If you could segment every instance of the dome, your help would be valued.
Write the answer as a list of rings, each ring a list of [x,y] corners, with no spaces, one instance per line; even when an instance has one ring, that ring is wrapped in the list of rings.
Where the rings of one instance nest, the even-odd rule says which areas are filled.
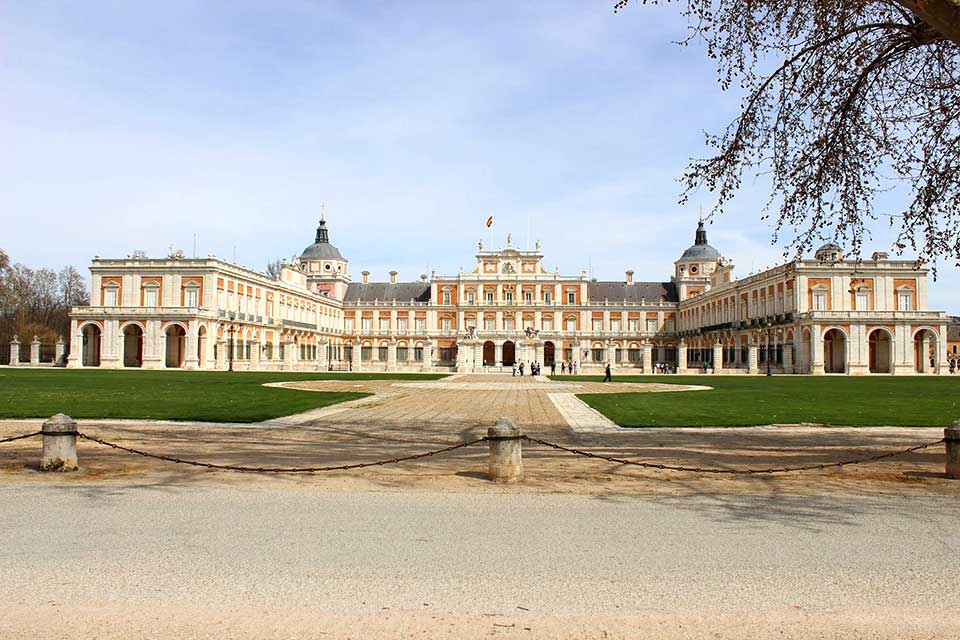
[[[827,251],[840,251],[843,249],[839,245],[833,242],[828,242],[819,248],[816,253]]]
[[[701,260],[713,261],[718,260],[721,256],[720,252],[707,243],[706,231],[701,220],[698,224],[697,230],[695,236],[695,243],[683,252],[680,261],[691,260]]]
[[[300,260],[333,260],[346,261],[335,246],[329,243],[329,236],[325,220],[321,218],[317,231],[315,242],[306,248],[300,256]]]

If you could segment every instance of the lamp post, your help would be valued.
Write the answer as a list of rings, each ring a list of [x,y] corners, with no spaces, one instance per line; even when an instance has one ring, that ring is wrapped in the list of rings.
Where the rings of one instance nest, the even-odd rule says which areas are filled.
[[[234,350],[235,346],[234,336],[235,332],[235,328],[233,324],[230,324],[228,330],[229,337],[228,358],[228,371],[233,371]]]

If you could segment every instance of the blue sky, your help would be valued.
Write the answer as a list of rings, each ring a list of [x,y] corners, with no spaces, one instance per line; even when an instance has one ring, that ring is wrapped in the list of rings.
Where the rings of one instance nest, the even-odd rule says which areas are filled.
[[[698,46],[679,47],[686,26],[677,6],[633,7],[615,16],[607,2],[575,0],[544,2],[202,1],[0,2],[0,209],[4,218],[0,246],[15,260],[36,266],[87,265],[92,256],[123,257],[137,248],[161,258],[171,245],[188,253],[215,254],[261,270],[270,259],[292,256],[312,241],[322,202],[326,203],[332,239],[346,257],[355,276],[365,268],[382,281],[393,268],[407,281],[433,269],[445,274],[472,267],[477,240],[490,241],[482,222],[494,214],[498,246],[510,232],[520,246],[541,239],[547,267],[574,274],[587,267],[600,279],[620,279],[628,267],[647,280],[668,279],[673,261],[693,239],[698,204],[712,205],[707,195],[682,208],[676,202],[688,158],[704,155],[703,130],[717,131],[736,115],[740,96],[720,91],[713,66]],[[727,213],[709,226],[710,242],[735,261],[740,276],[777,262],[783,248],[770,246],[770,228],[759,219],[768,192],[750,179]],[[931,307],[958,311],[958,270],[945,265],[931,291]],[[870,247],[889,248],[890,236],[881,231]]]

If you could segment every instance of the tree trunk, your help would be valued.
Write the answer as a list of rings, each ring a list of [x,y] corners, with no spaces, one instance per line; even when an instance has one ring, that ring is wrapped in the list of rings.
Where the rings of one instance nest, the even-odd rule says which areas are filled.
[[[960,45],[960,0],[898,0],[900,4],[912,12],[920,19],[944,37]]]

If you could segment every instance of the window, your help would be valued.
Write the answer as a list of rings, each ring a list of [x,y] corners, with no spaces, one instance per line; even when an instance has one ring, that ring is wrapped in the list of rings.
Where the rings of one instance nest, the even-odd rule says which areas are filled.
[[[514,330],[514,326],[515,322],[513,318],[507,318],[505,319],[504,320],[504,330],[506,331],[510,331]]]
[[[184,293],[184,307],[198,307],[198,289],[194,288],[187,288]]]
[[[118,290],[113,287],[104,289],[103,298],[103,306],[117,306],[117,300]]]
[[[508,303],[512,303],[513,301],[513,292],[511,291],[506,291],[504,294],[505,302]]]
[[[388,333],[390,329],[390,318],[379,318],[379,329],[381,333]]]
[[[407,332],[408,324],[408,318],[398,318],[398,331],[400,334],[404,334]]]
[[[656,333],[658,329],[658,324],[657,319],[653,318],[649,318],[646,322],[646,331],[649,333]]]
[[[158,292],[156,288],[148,288],[144,290],[144,307],[157,307]]]
[[[568,291],[567,294],[567,303],[570,304],[575,304],[576,302],[576,293],[573,291]]]
[[[414,360],[417,362],[423,362],[424,358],[424,351],[423,347],[414,347]]]
[[[544,331],[553,331],[553,317],[544,317],[542,320],[542,327]]]
[[[444,291],[442,294],[442,304],[446,305],[450,305],[451,303],[451,293],[448,291]]]
[[[384,362],[388,360],[388,347],[384,346],[380,346],[378,349],[378,361]]]
[[[475,304],[475,296],[474,292],[470,291],[468,291],[466,295],[467,295],[467,303],[471,305]]]
[[[869,310],[869,293],[866,291],[857,291],[855,297],[855,310],[860,311],[865,311]]]
[[[552,304],[552,293],[549,291],[545,291],[544,294],[544,302],[547,304]]]
[[[568,318],[566,321],[566,330],[570,332],[576,331],[576,318]]]
[[[495,319],[487,317],[484,321],[484,326],[486,330],[491,331],[495,330]]]
[[[361,361],[367,362],[371,361],[372,357],[372,348],[368,346],[362,346],[361,349]]]
[[[824,292],[815,292],[813,295],[813,310],[818,311],[826,310],[827,306],[827,294]]]
[[[445,347],[440,349],[440,360],[443,362],[450,362],[454,359],[452,357],[453,349]]]
[[[218,309],[223,309],[225,302],[225,295],[223,289],[219,290],[218,289],[217,302]],[[270,307],[268,303],[268,310]]]
[[[640,349],[632,348],[628,350],[628,362],[635,364],[640,362],[640,357],[641,353]]]
[[[425,318],[415,318],[415,329],[418,334],[424,334],[426,331],[426,327]]]
[[[529,291],[528,291],[524,293],[524,299],[525,303],[530,304],[532,304],[533,300],[533,293]]]
[[[671,333],[675,331],[675,323],[673,318],[669,318],[665,320],[665,332]]]
[[[441,329],[448,334],[451,330],[451,318],[441,318]]]
[[[592,348],[591,351],[591,360],[595,363],[599,363],[604,361],[604,348]]]
[[[621,332],[621,319],[611,319],[611,323],[610,330],[614,332]]]
[[[898,293],[898,310],[904,311],[912,309],[912,292],[902,291]]]
[[[398,362],[406,362],[408,358],[408,348],[404,346],[405,347],[397,347],[397,358]]]
[[[639,332],[639,320],[637,319],[630,319],[629,322],[629,331],[634,332]]]
[[[494,304],[494,293],[492,292],[486,292],[485,297],[486,295],[486,303],[489,304]]]
[[[593,319],[592,324],[592,328],[594,332],[601,332],[602,330],[602,320],[600,319]]]
[[[345,318],[345,332],[349,334],[353,334],[355,327],[355,322],[353,318]]]
[[[362,318],[362,328],[363,334],[368,335],[372,333],[372,318]]]

